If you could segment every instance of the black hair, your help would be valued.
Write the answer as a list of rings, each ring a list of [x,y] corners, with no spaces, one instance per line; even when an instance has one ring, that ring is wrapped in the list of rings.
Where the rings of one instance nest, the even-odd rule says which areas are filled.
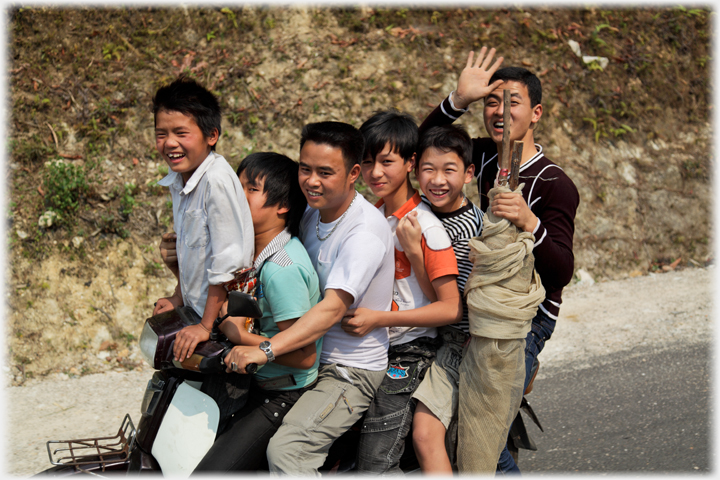
[[[431,127],[423,133],[420,139],[418,147],[418,164],[425,150],[431,148],[435,148],[445,153],[454,152],[462,159],[465,170],[472,164],[472,142],[467,132],[462,126],[453,124]]]
[[[392,152],[397,152],[405,162],[410,161],[417,148],[419,138],[418,127],[413,117],[408,114],[393,110],[375,112],[371,117],[362,124],[359,131],[364,135],[365,145],[363,159],[369,158],[374,159],[389,144]]]
[[[360,164],[364,150],[364,140],[363,136],[358,129],[346,123],[330,121],[325,122],[311,123],[304,125],[301,135],[300,151],[306,142],[310,141],[319,144],[327,145],[341,150],[347,172],[349,174],[354,165]]]
[[[170,84],[159,88],[152,100],[153,104],[153,113],[156,118],[158,112],[162,110],[173,112],[179,112],[185,115],[192,116],[205,137],[210,137],[216,129],[218,133],[218,139],[221,133],[221,109],[217,99],[212,93],[192,79],[182,76]],[[211,145],[211,149],[215,150],[215,145]]]
[[[289,208],[285,224],[291,235],[298,236],[301,220],[305,210],[307,202],[298,182],[298,164],[286,156],[273,152],[257,152],[249,155],[243,159],[237,169],[238,178],[244,172],[250,184],[255,184],[259,178],[264,180],[263,192],[267,197],[264,207],[277,205]]]
[[[497,80],[510,81],[516,81],[526,86],[531,102],[531,107],[534,107],[542,102],[542,87],[539,78],[527,69],[520,67],[506,67],[498,70],[493,74],[488,83],[491,84]]]

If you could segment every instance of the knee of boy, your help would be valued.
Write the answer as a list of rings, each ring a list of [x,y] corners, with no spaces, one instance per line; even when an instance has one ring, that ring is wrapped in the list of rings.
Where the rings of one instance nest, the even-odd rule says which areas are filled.
[[[417,450],[422,450],[427,447],[430,437],[429,433],[423,426],[416,423],[413,425],[412,434],[413,447]]]
[[[267,447],[266,451],[266,455],[270,471],[272,471],[278,467],[280,462],[288,459],[282,457],[287,457],[287,455],[283,455],[279,453],[281,448],[280,445],[283,443],[281,438],[278,437],[278,435],[274,435],[270,440]]]

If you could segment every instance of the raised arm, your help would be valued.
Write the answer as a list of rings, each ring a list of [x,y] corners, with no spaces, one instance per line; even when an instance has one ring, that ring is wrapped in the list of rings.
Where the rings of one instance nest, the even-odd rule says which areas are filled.
[[[453,103],[457,109],[467,109],[468,106],[476,101],[484,98],[503,83],[502,79],[489,84],[489,80],[503,62],[503,57],[498,57],[496,61],[490,66],[492,59],[496,52],[495,48],[491,48],[486,57],[487,48],[483,46],[474,62],[473,60],[474,52],[470,50],[465,68],[461,72],[455,92],[451,94]]]
[[[419,128],[421,134],[430,127],[451,124],[464,113],[470,104],[485,97],[504,82],[499,80],[488,86],[489,80],[502,63],[504,57],[500,57],[490,66],[495,51],[493,47],[486,57],[487,48],[483,47],[475,60],[473,51],[469,52],[468,59],[465,67],[461,73],[456,90],[446,98],[428,115]]]
[[[413,211],[400,220],[396,229],[397,238],[403,248],[406,256],[410,262],[418,283],[426,297],[432,302],[435,302],[438,298],[435,290],[427,274],[424,262],[424,256],[421,245],[422,237],[421,227],[417,219],[417,212]]]

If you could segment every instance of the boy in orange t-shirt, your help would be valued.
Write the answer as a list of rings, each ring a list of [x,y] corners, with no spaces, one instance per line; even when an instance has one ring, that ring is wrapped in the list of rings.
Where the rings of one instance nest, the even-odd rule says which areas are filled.
[[[458,272],[456,258],[449,237],[441,223],[410,183],[409,174],[415,167],[415,152],[418,140],[418,127],[410,116],[394,111],[376,113],[360,127],[366,143],[361,169],[364,180],[381,200],[376,205],[387,218],[394,236],[395,248],[395,274],[392,311],[380,312],[363,309],[348,312],[348,316],[343,319],[343,327],[349,334],[362,336],[373,328],[388,327],[390,336],[389,365],[386,375],[365,417],[358,452],[358,471],[365,473],[400,473],[400,462],[416,403],[412,395],[435,356],[439,341],[436,327],[456,322],[462,314],[462,307],[456,281]],[[415,211],[422,233],[421,242],[422,258],[412,257],[423,264],[413,266],[398,240],[396,230],[399,224],[408,220],[404,216]]]

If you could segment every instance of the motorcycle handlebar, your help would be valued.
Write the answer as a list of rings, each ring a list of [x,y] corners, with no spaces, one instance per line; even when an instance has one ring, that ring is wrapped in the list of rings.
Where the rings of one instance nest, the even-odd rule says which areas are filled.
[[[249,374],[253,374],[257,372],[258,366],[256,363],[249,363],[245,368],[246,372]],[[233,347],[228,347],[219,355],[222,359],[222,364],[225,365],[225,361],[224,360],[227,355],[228,355],[232,348]]]

